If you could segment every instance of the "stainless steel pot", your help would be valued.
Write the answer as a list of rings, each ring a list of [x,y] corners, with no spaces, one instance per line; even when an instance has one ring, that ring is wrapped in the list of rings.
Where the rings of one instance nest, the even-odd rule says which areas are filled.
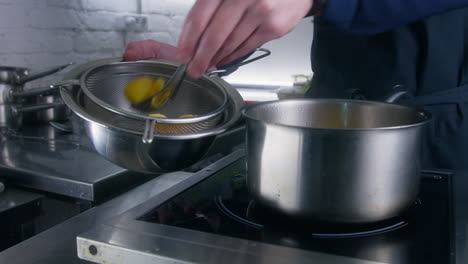
[[[426,112],[394,104],[352,100],[308,99],[269,102],[252,105],[242,110],[247,122],[246,132],[247,148],[248,187],[251,193],[262,203],[288,215],[338,223],[363,223],[379,221],[396,216],[411,205],[418,194],[419,180],[421,143],[424,125],[430,120],[430,115]]]
[[[59,94],[57,87],[47,87],[43,88],[37,88],[22,92],[17,92],[12,94],[12,97],[18,98],[4,104],[0,104],[0,127],[7,127],[12,129],[16,129],[21,127],[25,119],[28,122],[37,122],[62,121],[68,118],[70,111],[63,102]]]
[[[35,105],[47,105],[54,106],[47,109],[43,109],[42,111],[37,111],[34,116],[35,120],[40,122],[63,121],[67,121],[71,114],[70,110],[63,101],[60,94],[58,90],[57,91],[49,94],[40,94],[35,97]]]
[[[12,84],[17,86],[21,86],[28,82],[50,75],[59,71],[73,64],[73,61],[67,64],[54,67],[45,71],[33,74],[29,74],[30,70],[28,68],[14,67],[8,67],[0,66],[0,84]]]
[[[209,150],[216,136],[226,131],[236,123],[240,117],[240,110],[243,105],[242,98],[235,89],[218,77],[210,77],[217,83],[225,88],[229,98],[229,103],[222,123],[212,129],[198,133],[174,135],[154,134],[151,143],[142,142],[143,129],[139,130],[121,127],[119,123],[112,122],[113,117],[117,116],[120,121],[122,117],[97,105],[82,93],[79,86],[62,86],[60,90],[63,99],[66,104],[80,119],[97,152],[110,161],[122,167],[135,171],[147,173],[159,173],[183,169],[199,161]],[[145,122],[135,120],[132,122]]]
[[[49,92],[51,90],[57,90],[53,87],[46,87],[42,88],[30,89],[26,91],[23,89],[23,85],[27,82],[35,80],[52,74],[64,69],[74,63],[68,63],[68,64],[57,66],[45,71],[30,75],[29,74],[29,69],[25,68],[11,67],[6,67],[0,66],[0,104],[16,104],[20,103],[23,98],[37,95]]]
[[[27,82],[55,73],[73,64],[68,62],[68,64],[57,66],[45,71],[34,74],[29,74],[29,69],[25,68],[11,67],[0,67],[0,127],[6,127],[15,129],[21,127],[23,120],[24,113],[31,113],[28,118],[36,121],[58,121],[66,119],[67,110],[61,99],[58,95],[58,89],[54,86],[24,90],[23,85]],[[43,114],[41,110],[45,111]]]

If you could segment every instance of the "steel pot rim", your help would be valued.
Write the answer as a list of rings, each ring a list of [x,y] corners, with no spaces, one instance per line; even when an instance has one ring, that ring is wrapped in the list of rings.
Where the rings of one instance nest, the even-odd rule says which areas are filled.
[[[321,131],[331,131],[335,132],[342,131],[383,131],[405,129],[421,126],[431,121],[432,115],[428,111],[418,108],[392,103],[373,101],[365,100],[345,99],[307,98],[297,98],[295,99],[290,99],[261,102],[245,106],[241,110],[241,114],[247,119],[257,121],[265,124],[296,129],[307,129]],[[410,110],[420,115],[423,120],[415,123],[406,125],[390,126],[367,128],[329,128],[311,127],[283,124],[276,122],[269,122],[253,116],[248,113],[253,108],[274,104],[287,104],[296,103],[298,102],[310,102],[347,103],[360,103],[376,105],[381,105]]]

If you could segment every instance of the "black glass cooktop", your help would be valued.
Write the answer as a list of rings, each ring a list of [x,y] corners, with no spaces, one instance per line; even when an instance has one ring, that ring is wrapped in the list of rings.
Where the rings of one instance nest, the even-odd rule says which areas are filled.
[[[305,220],[298,220],[278,214],[258,204],[249,194],[246,188],[245,170],[242,161],[208,178],[161,205],[139,219],[140,220],[194,230],[306,250],[310,250],[363,259],[388,263],[452,263],[452,242],[451,177],[450,173],[439,171],[422,171],[421,176],[421,185],[419,197],[411,209],[394,219],[368,225],[336,225]]]

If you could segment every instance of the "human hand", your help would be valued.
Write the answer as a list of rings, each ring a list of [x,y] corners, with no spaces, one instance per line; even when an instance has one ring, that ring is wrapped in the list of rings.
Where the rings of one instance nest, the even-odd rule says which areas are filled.
[[[225,64],[248,53],[256,48],[269,41],[283,36],[292,30],[308,12],[312,7],[314,0],[197,0],[187,17],[178,43],[177,60],[182,63],[189,63],[187,74],[193,78],[198,79],[209,67]]]
[[[176,52],[178,50],[174,46],[152,40],[145,40],[139,41],[131,42],[127,45],[123,56],[123,61],[131,61],[149,59],[162,59],[176,61]]]
[[[127,45],[123,55],[123,61],[131,61],[151,59],[161,59],[173,61],[177,61],[176,56],[177,48],[171,45],[152,40],[145,40],[139,41],[131,42]],[[215,66],[210,68],[209,70],[216,70]]]

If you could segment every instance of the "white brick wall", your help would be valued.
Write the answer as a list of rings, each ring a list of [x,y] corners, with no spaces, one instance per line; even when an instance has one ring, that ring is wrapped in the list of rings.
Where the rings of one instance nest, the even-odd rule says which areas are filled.
[[[162,14],[172,16],[174,16],[182,14],[186,14],[195,1],[196,0],[142,0],[142,10],[147,13],[152,14]]]
[[[194,0],[190,0],[0,0],[0,65],[11,66],[27,67],[34,71],[38,71],[74,60],[77,64],[101,58],[121,56],[125,46],[130,41],[147,39],[149,38],[171,44],[175,44],[180,33],[183,21]],[[148,27],[146,32],[129,32],[118,28],[117,25],[124,15],[137,15],[139,2],[140,1],[142,14],[148,16]],[[44,85],[61,78],[60,73],[53,76],[29,83],[29,87]]]
[[[147,39],[152,39],[175,45],[177,41],[186,15],[195,0],[0,0],[0,65],[27,67],[35,71],[44,70],[52,66],[74,61],[78,64],[97,59],[109,57],[121,56],[126,44],[131,41]],[[310,23],[305,21],[299,28],[291,33],[288,37],[270,42],[266,46],[272,50],[273,55],[268,58],[245,67],[227,78],[230,82],[241,83],[284,83],[292,80],[291,74],[310,73],[309,53],[312,31]],[[146,32],[131,32],[119,29],[117,25],[122,22],[122,17],[126,15],[137,15],[141,6],[141,13],[148,18],[147,28]],[[61,73],[53,76],[29,83],[29,87],[44,85],[61,78]]]

